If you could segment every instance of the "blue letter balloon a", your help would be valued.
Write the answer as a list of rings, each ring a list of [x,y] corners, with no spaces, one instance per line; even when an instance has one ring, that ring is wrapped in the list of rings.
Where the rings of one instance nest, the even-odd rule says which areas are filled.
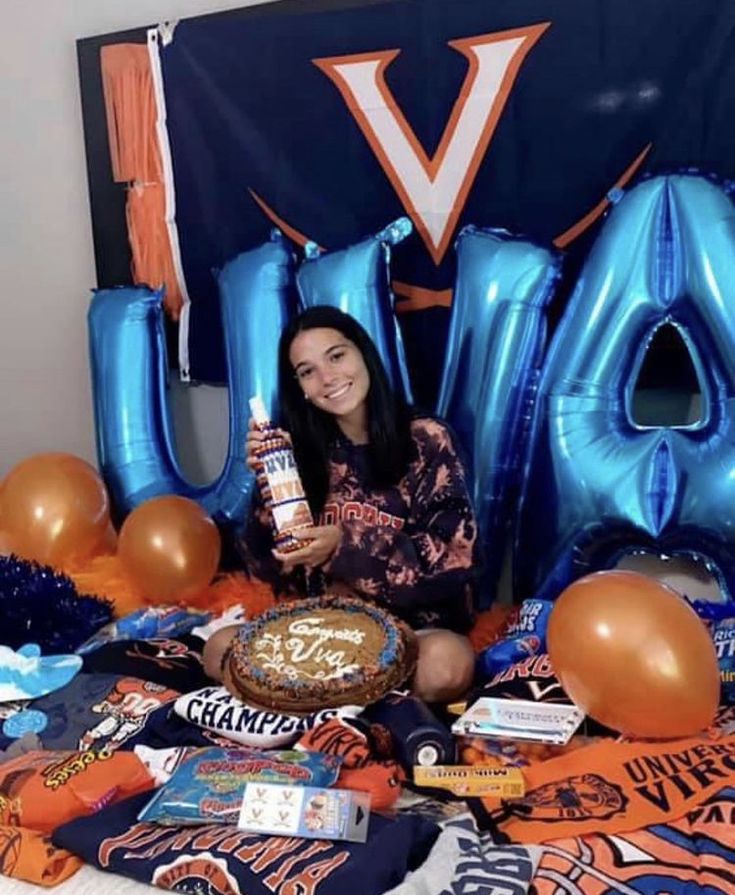
[[[626,194],[613,210],[591,252],[551,346],[540,381],[515,548],[516,597],[555,597],[568,583],[586,572],[612,567],[623,554],[641,548],[667,555],[695,554],[715,563],[728,593],[735,593],[735,226],[734,206],[726,193],[706,177],[684,174],[650,178]],[[653,428],[635,424],[632,415],[633,391],[647,347],[660,326],[676,326],[690,352],[703,391],[703,418],[690,426]]]

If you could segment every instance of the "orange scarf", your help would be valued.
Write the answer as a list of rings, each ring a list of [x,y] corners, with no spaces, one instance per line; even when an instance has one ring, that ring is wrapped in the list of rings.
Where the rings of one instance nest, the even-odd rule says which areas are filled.
[[[674,741],[626,743],[604,741],[525,769],[526,795],[522,800],[506,803],[503,811],[496,815],[498,828],[515,842],[532,843],[596,833],[614,834],[674,820],[681,817],[726,786],[735,784],[735,735],[714,739],[704,736]],[[488,810],[497,812],[497,802],[485,800]]]

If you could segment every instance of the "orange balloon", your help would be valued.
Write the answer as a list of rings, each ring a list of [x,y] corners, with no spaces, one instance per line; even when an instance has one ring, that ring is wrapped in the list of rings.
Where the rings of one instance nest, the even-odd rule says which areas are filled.
[[[10,555],[13,551],[13,546],[11,536],[2,528],[2,496],[4,484],[4,480],[0,480],[0,557]]]
[[[216,525],[197,503],[187,498],[171,495],[148,500],[132,511],[123,523],[118,540],[118,554],[124,571],[134,584],[151,600],[165,602],[184,600],[209,584],[217,569],[220,557],[220,537]]]
[[[559,597],[549,617],[547,640],[549,657],[565,691],[576,704],[595,720],[627,735],[649,738],[681,737],[696,734],[713,722],[721,690],[715,647],[706,627],[691,607],[677,593],[660,582],[631,571],[597,572],[573,583]]]
[[[87,556],[102,537],[109,523],[109,503],[104,483],[95,468],[78,457],[64,453],[46,453],[32,456],[16,465],[5,478],[0,496],[0,514],[3,529],[12,543],[14,551],[25,558],[53,565]]]

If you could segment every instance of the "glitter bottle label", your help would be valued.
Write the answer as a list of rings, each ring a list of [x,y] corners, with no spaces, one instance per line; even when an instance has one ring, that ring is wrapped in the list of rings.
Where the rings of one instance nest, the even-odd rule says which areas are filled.
[[[259,397],[250,398],[250,406],[253,417],[260,430],[266,434],[266,438],[256,452],[259,467],[256,476],[264,501],[271,509],[276,549],[282,552],[289,552],[303,547],[308,542],[296,540],[291,533],[296,530],[312,527],[314,522],[299,475],[293,451],[287,441],[275,430]]]

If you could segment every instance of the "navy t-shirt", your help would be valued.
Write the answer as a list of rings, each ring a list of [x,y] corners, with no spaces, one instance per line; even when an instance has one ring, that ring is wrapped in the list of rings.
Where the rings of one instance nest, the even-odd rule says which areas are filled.
[[[91,817],[77,819],[58,828],[52,836],[54,844],[75,853],[96,867],[164,888],[194,895],[231,895],[238,892],[250,895],[343,895],[380,895],[401,882],[407,873],[423,863],[440,831],[434,823],[416,815],[400,815],[391,819],[372,813],[367,843],[361,844],[247,833],[234,826],[215,824],[191,827],[167,826],[138,822],[136,817],[151,796],[144,793],[109,807]]]
[[[132,748],[133,742],[145,742],[145,730],[152,714],[172,703],[180,695],[178,691],[158,683],[118,674],[96,673],[80,673],[65,687],[32,701],[28,707],[43,712],[46,717],[46,726],[39,734],[43,748],[57,750],[90,750]],[[0,748],[7,748],[13,740],[0,736]]]

